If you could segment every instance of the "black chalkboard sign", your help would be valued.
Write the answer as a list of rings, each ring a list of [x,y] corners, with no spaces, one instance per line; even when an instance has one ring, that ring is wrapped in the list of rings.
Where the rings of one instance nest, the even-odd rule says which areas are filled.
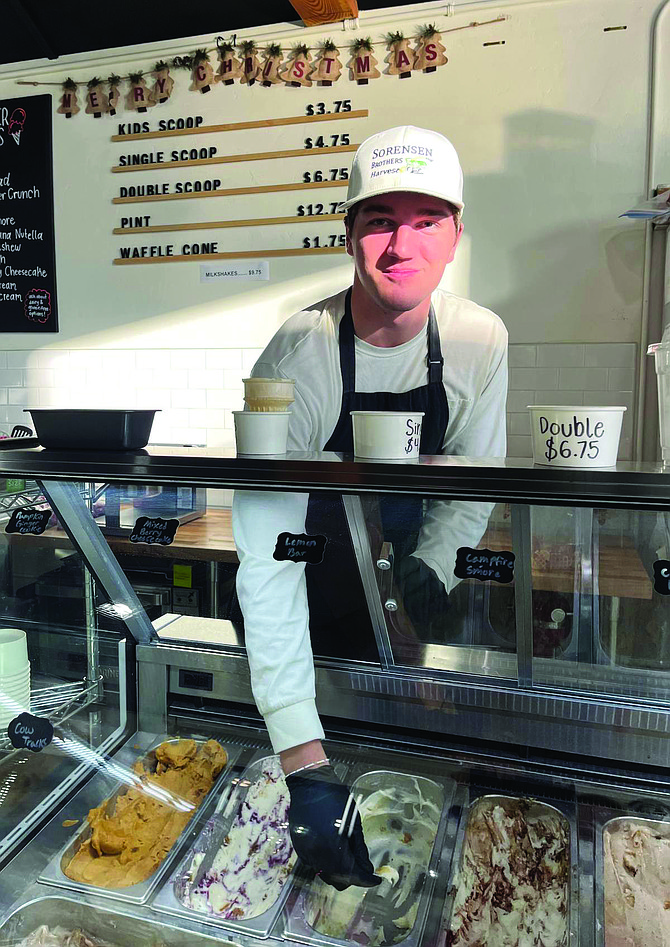
[[[170,545],[174,540],[179,523],[177,519],[166,519],[159,517],[140,516],[136,521],[130,536],[130,541],[136,543]]]
[[[656,560],[653,565],[654,571],[654,587],[655,591],[663,595],[670,595],[670,560]]]
[[[510,583],[513,579],[514,572],[515,554],[510,551],[492,551],[488,549],[474,549],[467,547],[458,548],[454,575],[460,579],[475,578],[485,582],[491,580],[501,583]]]
[[[321,535],[293,534],[286,532],[282,532],[278,536],[273,558],[278,561],[296,561],[316,565],[322,562],[327,541],[327,537]]]
[[[53,725],[48,719],[35,716],[27,712],[23,712],[9,723],[8,734],[10,741],[16,749],[27,749],[33,752],[39,752],[52,742],[54,733]]]
[[[31,533],[37,535],[42,534],[46,529],[52,514],[50,509],[42,510],[31,508],[19,509],[13,511],[5,528],[5,533],[15,533],[26,534]]]
[[[52,140],[52,97],[48,94],[0,100],[0,332],[58,332],[55,260]]]

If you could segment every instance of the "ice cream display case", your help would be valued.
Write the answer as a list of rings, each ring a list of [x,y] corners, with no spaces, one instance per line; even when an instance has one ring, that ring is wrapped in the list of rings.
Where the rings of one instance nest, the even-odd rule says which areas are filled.
[[[0,543],[2,624],[0,640],[0,945],[277,945],[369,945],[425,947],[619,947],[666,943],[670,847],[670,483],[662,466],[627,464],[600,470],[538,468],[525,461],[422,457],[418,463],[362,462],[334,454],[292,455],[277,459],[225,458],[197,449],[113,453],[33,450],[0,450]],[[288,791],[252,694],[245,642],[245,596],[234,591],[243,545],[256,543],[270,576],[275,562],[305,578],[318,701],[330,761],[357,798],[370,855],[383,880],[373,897],[360,887],[337,892],[296,861],[287,829]],[[209,613],[194,615],[173,596],[162,614],[149,616],[133,587],[132,558],[140,549],[144,568],[169,569],[175,589],[188,590],[195,566],[205,564],[210,583]],[[102,496],[178,495],[185,487],[199,495],[199,517],[178,519],[136,504],[124,536],[101,529]]]

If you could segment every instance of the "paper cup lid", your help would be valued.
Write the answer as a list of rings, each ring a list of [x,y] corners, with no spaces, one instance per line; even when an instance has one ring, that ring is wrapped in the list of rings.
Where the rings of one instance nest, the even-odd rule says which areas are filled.
[[[404,417],[408,415],[421,417],[425,416],[425,412],[410,410],[404,411],[370,411],[358,410],[349,412],[351,416],[355,415],[368,416],[400,417]]]
[[[601,412],[618,411],[627,411],[627,406],[615,406],[581,405],[577,406],[563,405],[527,405],[527,409],[533,410],[556,411],[584,412],[595,411]]]

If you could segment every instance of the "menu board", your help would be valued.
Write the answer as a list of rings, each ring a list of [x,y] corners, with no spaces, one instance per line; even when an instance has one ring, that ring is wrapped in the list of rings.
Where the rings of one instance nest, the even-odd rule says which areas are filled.
[[[52,105],[51,94],[0,100],[0,332],[58,332],[55,261],[52,141]]]

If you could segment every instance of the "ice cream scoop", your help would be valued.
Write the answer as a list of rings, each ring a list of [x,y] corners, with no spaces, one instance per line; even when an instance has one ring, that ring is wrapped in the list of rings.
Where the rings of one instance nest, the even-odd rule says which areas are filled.
[[[379,876],[384,880],[388,881],[392,886],[397,884],[400,878],[399,873],[396,869],[389,865],[382,865],[374,871]],[[380,887],[384,887],[383,883]]]

